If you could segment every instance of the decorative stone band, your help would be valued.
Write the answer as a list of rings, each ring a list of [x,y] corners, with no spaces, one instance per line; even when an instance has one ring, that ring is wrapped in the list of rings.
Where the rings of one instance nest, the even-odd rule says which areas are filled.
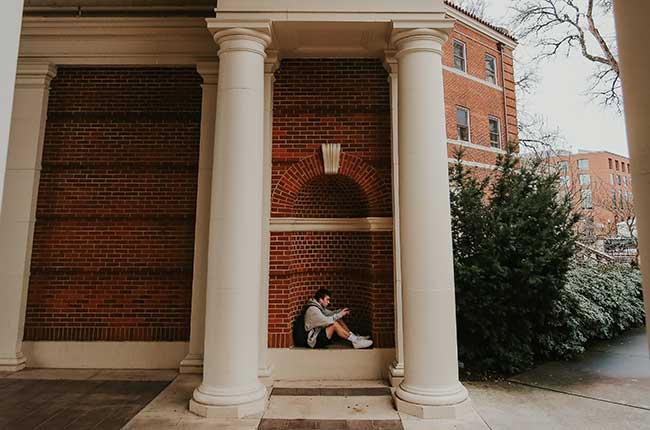
[[[277,232],[321,231],[335,232],[356,231],[393,231],[393,221],[392,217],[369,217],[367,218],[271,218],[270,223],[270,232]]]
[[[340,161],[340,154],[341,144],[322,144],[322,153],[323,157],[324,169],[325,174],[332,175],[338,174],[339,167]]]

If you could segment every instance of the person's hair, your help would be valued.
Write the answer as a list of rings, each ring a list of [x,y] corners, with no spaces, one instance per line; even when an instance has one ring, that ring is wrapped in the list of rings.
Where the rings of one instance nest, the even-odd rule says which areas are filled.
[[[317,290],[314,296],[315,300],[317,300],[317,301],[324,298],[324,297],[329,296],[331,297],[331,295],[330,291],[324,288],[319,288],[321,289]]]

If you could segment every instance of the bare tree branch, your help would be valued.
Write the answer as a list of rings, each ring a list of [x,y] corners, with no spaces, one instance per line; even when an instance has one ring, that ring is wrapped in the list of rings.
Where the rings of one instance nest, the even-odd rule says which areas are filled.
[[[535,63],[562,53],[568,55],[575,49],[587,60],[593,63],[596,69],[592,78],[592,84],[589,90],[596,99],[606,105],[612,105],[621,111],[621,91],[619,79],[619,66],[617,56],[612,48],[612,41],[608,41],[603,35],[596,22],[595,13],[607,15],[612,13],[612,0],[524,0],[516,3],[513,9],[515,13],[512,23],[517,29],[517,35],[524,40],[529,40],[541,51],[534,58]],[[605,69],[609,73],[602,73]]]

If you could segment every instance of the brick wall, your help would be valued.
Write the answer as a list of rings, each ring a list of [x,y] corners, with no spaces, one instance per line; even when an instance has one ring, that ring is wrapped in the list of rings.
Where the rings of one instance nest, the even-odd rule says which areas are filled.
[[[470,143],[490,147],[488,121],[488,116],[497,117],[500,122],[503,148],[505,148],[505,138],[506,118],[504,106],[504,96],[502,91],[445,69],[443,73],[444,81],[446,126],[448,139],[457,139],[456,116],[456,106],[468,108],[470,112]],[[497,66],[497,85],[506,89],[508,142],[517,142],[517,121],[512,52],[507,48],[503,47],[503,58],[504,68],[501,67],[501,53],[498,48],[497,42],[457,22],[450,37],[443,47],[443,65],[453,68],[453,40],[458,40],[464,43],[466,47],[467,74],[482,81],[486,80],[485,65],[485,55],[488,54],[496,58]],[[475,150],[472,152],[466,151],[465,159],[486,164],[494,164],[494,152]]]
[[[188,339],[190,313],[201,98],[200,77],[193,69],[151,68],[82,68],[60,67],[51,89],[38,200],[25,329],[25,340],[84,340],[175,341]]]
[[[374,216],[392,216],[390,178],[390,107],[387,75],[380,61],[375,59],[296,59],[283,61],[276,75],[274,98],[272,217],[347,218]],[[269,347],[291,347],[291,323],[304,304],[319,287],[332,290],[333,307],[349,307],[353,310],[348,320],[352,329],[372,335],[377,345],[386,347],[394,345],[393,322],[392,237],[390,232],[290,232],[271,234],[271,253],[269,316]],[[320,148],[322,143],[341,143],[340,175],[324,176]]]

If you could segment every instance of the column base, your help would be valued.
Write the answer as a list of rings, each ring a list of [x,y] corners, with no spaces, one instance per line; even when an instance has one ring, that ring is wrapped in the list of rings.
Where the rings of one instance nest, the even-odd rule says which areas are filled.
[[[258,371],[258,377],[259,381],[267,387],[271,387],[272,386],[274,382],[273,371],[273,367],[272,365],[268,365],[264,368],[259,368]]]
[[[391,387],[396,388],[400,385],[404,378],[404,368],[402,363],[398,363],[394,362],[389,367],[389,372],[388,376],[390,385]]]
[[[0,371],[5,372],[16,372],[22,370],[26,367],[26,359],[22,353],[22,352],[15,353],[15,357],[6,357],[0,358]]]
[[[255,386],[247,387],[241,390],[235,389],[204,388],[203,384],[194,390],[192,398],[189,404],[189,410],[198,415],[208,418],[241,418],[255,416],[261,416],[265,410],[268,398],[268,391],[264,385],[257,383]]]
[[[459,403],[451,405],[426,405],[411,403],[403,400],[393,394],[394,402],[395,400],[396,409],[400,412],[422,419],[453,420],[459,419],[471,413],[473,409],[469,398]]]
[[[203,374],[203,356],[200,354],[189,354],[180,362],[179,373],[184,374]]]
[[[233,418],[256,417],[261,417],[266,409],[267,400],[265,396],[264,398],[249,403],[229,406],[216,406],[203,404],[191,399],[189,405],[189,410],[195,414],[207,418]]]
[[[460,382],[450,386],[444,386],[432,389],[427,389],[402,383],[394,392],[393,396],[397,410],[406,414],[425,419],[457,419],[472,411],[471,404],[468,397],[468,392],[462,384]]]

